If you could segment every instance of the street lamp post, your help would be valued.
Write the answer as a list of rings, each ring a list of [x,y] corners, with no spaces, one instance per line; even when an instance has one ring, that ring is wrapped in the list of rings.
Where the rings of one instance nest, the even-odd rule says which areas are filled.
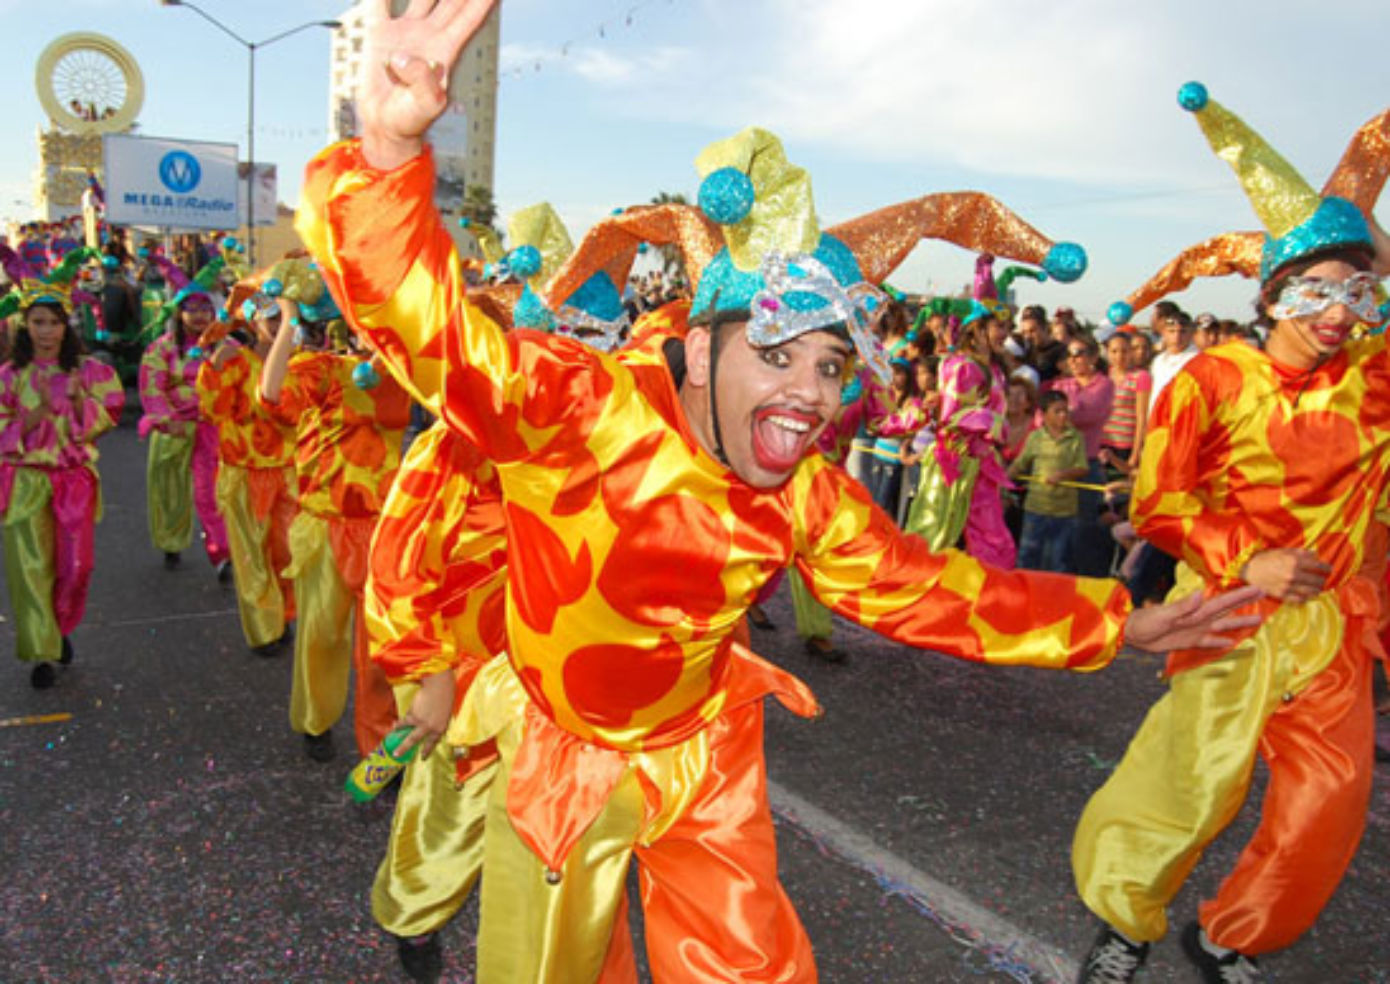
[[[161,5],[184,7],[199,15],[228,36],[246,48],[248,54],[247,169],[245,184],[247,208],[248,261],[252,267],[256,267],[255,243],[254,191],[255,63],[256,51],[299,32],[315,27],[338,28],[342,24],[336,20],[321,20],[307,22],[258,42],[252,42],[242,37],[195,4],[184,0],[161,0]]]

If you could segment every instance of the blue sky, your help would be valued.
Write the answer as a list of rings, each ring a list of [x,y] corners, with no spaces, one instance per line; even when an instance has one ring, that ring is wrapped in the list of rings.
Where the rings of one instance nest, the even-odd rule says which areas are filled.
[[[1091,255],[1091,271],[1075,286],[1019,282],[1023,302],[1069,304],[1094,319],[1184,247],[1219,232],[1257,226],[1228,167],[1212,155],[1194,122],[1174,102],[1178,85],[1195,77],[1272,142],[1316,187],[1322,184],[1356,128],[1390,104],[1383,38],[1390,36],[1390,5],[1381,0],[1346,0],[1332,8],[1274,0],[1158,0],[1143,5],[1100,0],[680,0],[504,0],[496,196],[503,213],[540,200],[551,200],[576,237],[613,207],[647,200],[659,191],[695,192],[694,157],[705,144],[754,123],[779,133],[792,160],[810,170],[823,225],[929,192],[980,189],[998,197],[1053,238],[1080,241]],[[146,97],[140,120],[144,134],[245,144],[247,53],[196,15],[149,0],[0,0],[0,25],[9,41],[0,76],[10,94],[0,146],[0,215],[27,219],[38,128],[46,123],[33,88],[35,62],[49,41],[72,30],[106,33],[132,52],[145,74]],[[257,53],[257,158],[279,164],[281,200],[295,202],[303,165],[326,139],[328,32],[313,29]],[[335,17],[350,5],[342,0],[199,0],[200,6],[249,40],[265,39],[302,22]],[[892,280],[903,289],[953,289],[971,278],[972,257],[953,246],[920,246]],[[1191,309],[1244,317],[1253,290],[1247,282],[1210,281],[1177,298]]]

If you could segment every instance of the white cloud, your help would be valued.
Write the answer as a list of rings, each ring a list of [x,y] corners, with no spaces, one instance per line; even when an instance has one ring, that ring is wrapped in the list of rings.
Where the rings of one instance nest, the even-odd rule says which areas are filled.
[[[650,63],[620,79],[641,84],[624,87],[611,112],[653,121],[690,123],[726,131],[757,122],[789,141],[809,141],[869,162],[912,162],[932,167],[1124,187],[1213,185],[1224,170],[1203,153],[1195,124],[1175,106],[1176,87],[1193,76],[1209,82],[1215,96],[1252,120],[1270,119],[1282,125],[1271,137],[1318,184],[1355,125],[1385,104],[1373,58],[1340,62],[1336,72],[1291,72],[1287,66],[1307,62],[1307,38],[1325,35],[1321,12],[1278,0],[1237,0],[1215,5],[1206,0],[1130,4],[1093,0],[988,0],[707,0],[687,39],[700,55]],[[1359,15],[1369,32],[1390,26],[1386,9],[1370,5]],[[1350,121],[1331,135],[1315,121],[1331,104]],[[607,57],[590,78],[617,82],[621,53]]]

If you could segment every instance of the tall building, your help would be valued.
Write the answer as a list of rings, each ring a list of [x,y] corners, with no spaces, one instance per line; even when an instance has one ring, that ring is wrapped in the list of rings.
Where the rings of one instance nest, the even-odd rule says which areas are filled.
[[[483,27],[464,50],[447,83],[449,107],[428,133],[434,152],[437,175],[436,202],[460,246],[471,253],[477,248],[471,236],[460,234],[450,216],[457,216],[467,187],[477,185],[493,190],[497,108],[500,5],[493,9]],[[333,32],[330,66],[328,129],[332,141],[356,136],[355,91],[363,62],[365,12],[360,2],[338,18],[342,26]],[[409,0],[393,0],[393,12],[402,13]]]

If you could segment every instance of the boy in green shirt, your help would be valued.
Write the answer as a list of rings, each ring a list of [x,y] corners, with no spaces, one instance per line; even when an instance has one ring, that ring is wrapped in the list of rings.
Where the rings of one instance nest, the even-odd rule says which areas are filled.
[[[1022,451],[1009,470],[1010,477],[1031,476],[1024,503],[1024,519],[1018,551],[1017,567],[1060,572],[1070,570],[1069,552],[1078,511],[1078,494],[1076,489],[1059,483],[1082,479],[1089,473],[1083,436],[1070,422],[1066,394],[1049,390],[1039,400],[1044,425],[1030,433]]]

